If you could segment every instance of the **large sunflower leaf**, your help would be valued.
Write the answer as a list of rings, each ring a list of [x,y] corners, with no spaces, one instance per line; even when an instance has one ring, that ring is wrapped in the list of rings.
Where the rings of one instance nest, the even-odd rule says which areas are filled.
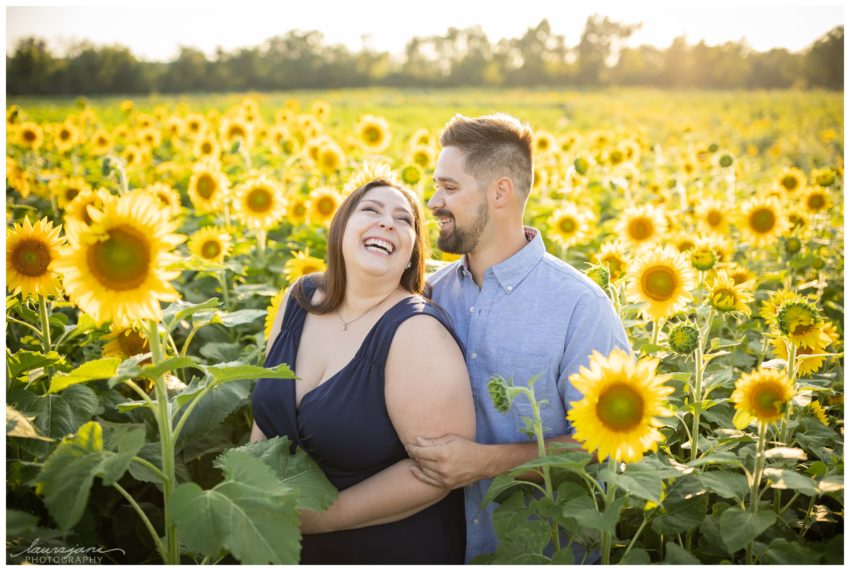
[[[78,428],[91,418],[99,406],[98,397],[92,389],[84,385],[76,385],[68,388],[60,394],[37,395],[22,389],[9,392],[7,401],[12,404],[23,414],[34,418],[34,425],[37,431],[46,436],[57,439],[76,432]],[[31,454],[40,457],[47,453],[53,446],[51,443],[32,440],[21,440],[21,446]]]
[[[64,365],[65,361],[64,357],[55,351],[44,353],[25,350],[20,350],[12,354],[8,355],[7,362],[10,378],[15,379],[21,378],[26,373],[42,367]]]
[[[299,521],[295,509],[295,494],[279,482],[272,469],[259,459],[239,450],[232,450],[220,456],[216,465],[225,471],[225,480],[210,490],[203,490],[195,483],[186,483],[178,486],[172,497],[171,517],[183,540],[192,548],[207,555],[214,555],[223,546],[244,564],[293,564],[298,562],[300,545]]]
[[[289,379],[297,378],[287,364],[283,363],[273,368],[267,368],[251,365],[246,365],[238,361],[219,365],[207,366],[200,367],[211,375],[214,384],[243,380],[250,380],[262,378]]]
[[[50,384],[49,393],[57,393],[73,385],[96,380],[109,379],[115,375],[121,360],[115,357],[109,357],[86,362],[68,373],[58,373],[52,377]]]
[[[719,519],[719,528],[722,539],[730,554],[734,554],[756,538],[773,524],[777,515],[772,511],[745,512],[736,506],[724,510]]]
[[[609,485],[614,485],[639,498],[661,504],[661,495],[663,480],[656,468],[638,463],[636,464],[627,464],[624,473],[614,474],[604,469],[600,474],[600,478]]]
[[[7,404],[6,409],[6,431],[7,437],[29,438],[38,440],[51,441],[54,439],[40,435],[31,422],[36,417],[29,417],[24,415],[13,407]]]

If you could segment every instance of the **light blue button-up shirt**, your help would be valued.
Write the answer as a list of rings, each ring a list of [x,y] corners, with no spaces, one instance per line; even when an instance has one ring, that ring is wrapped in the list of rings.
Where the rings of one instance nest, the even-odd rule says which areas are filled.
[[[528,442],[533,438],[524,433],[523,417],[533,417],[530,402],[523,396],[516,397],[508,414],[500,414],[493,406],[486,386],[492,375],[512,378],[515,386],[526,385],[533,376],[541,374],[533,388],[537,401],[549,401],[540,409],[545,438],[572,433],[566,417],[571,402],[581,398],[567,378],[587,364],[594,349],[606,355],[616,346],[631,352],[625,331],[608,298],[597,285],[570,265],[547,253],[539,231],[525,228],[530,241],[524,248],[508,259],[487,269],[480,290],[468,269],[466,256],[436,272],[428,278],[431,298],[449,314],[456,334],[463,344],[475,405],[477,442],[484,444]],[[492,516],[497,505],[491,503],[482,510],[481,503],[492,480],[481,480],[465,488],[467,531],[466,562],[479,555],[494,552],[497,545]]]

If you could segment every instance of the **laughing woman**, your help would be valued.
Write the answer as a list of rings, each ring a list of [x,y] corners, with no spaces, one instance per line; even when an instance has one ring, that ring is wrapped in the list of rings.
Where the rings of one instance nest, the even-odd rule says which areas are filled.
[[[453,433],[474,439],[475,419],[470,385],[460,346],[440,312],[420,295],[423,289],[426,245],[422,208],[413,192],[383,180],[373,180],[354,191],[339,207],[329,230],[327,272],[301,278],[283,301],[267,347],[266,367],[286,362],[298,376],[297,382],[261,379],[253,392],[254,427],[251,441],[283,435],[305,450],[318,464],[340,492],[335,503],[325,512],[301,511],[302,564],[371,564],[464,563],[465,525],[462,489],[450,491],[425,484],[413,477],[404,446],[420,434]]]

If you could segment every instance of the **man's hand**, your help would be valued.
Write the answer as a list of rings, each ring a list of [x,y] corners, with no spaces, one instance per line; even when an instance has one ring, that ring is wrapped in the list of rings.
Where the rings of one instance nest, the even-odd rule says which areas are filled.
[[[435,438],[416,437],[416,444],[405,445],[407,453],[417,465],[411,467],[412,474],[422,482],[438,487],[450,489],[461,488],[488,476],[484,470],[483,445],[454,434],[450,434]]]

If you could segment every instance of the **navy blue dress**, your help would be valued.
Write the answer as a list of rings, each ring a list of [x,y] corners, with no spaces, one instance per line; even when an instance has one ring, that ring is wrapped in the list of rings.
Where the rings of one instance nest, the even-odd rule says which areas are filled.
[[[298,411],[295,405],[295,383],[288,380],[260,379],[254,389],[252,400],[254,419],[266,437],[286,436],[315,460],[333,485],[341,491],[408,457],[388,415],[384,394],[385,365],[394,334],[402,322],[415,315],[428,314],[438,319],[451,331],[442,315],[422,298],[414,297],[399,301],[379,319],[367,335],[352,360],[336,374],[303,396]],[[464,490],[458,489],[439,502],[405,519],[392,523],[321,534],[303,535],[301,564],[463,564],[465,549]],[[273,343],[264,366],[271,367],[286,362],[297,375],[296,357],[307,313],[290,295],[280,333]],[[304,291],[310,300],[316,285],[308,282]]]

